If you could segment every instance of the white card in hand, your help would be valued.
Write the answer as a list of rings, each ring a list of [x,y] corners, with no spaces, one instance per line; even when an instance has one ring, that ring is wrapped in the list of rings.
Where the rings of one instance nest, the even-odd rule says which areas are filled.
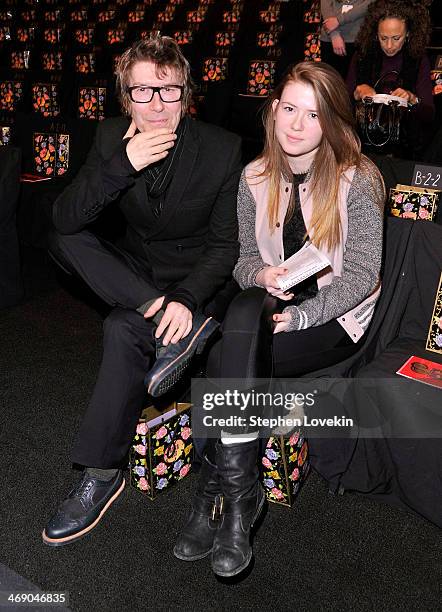
[[[288,273],[277,278],[278,284],[281,289],[285,291],[321,270],[331,265],[328,259],[311,243],[307,241],[302,248],[280,265],[288,269]]]

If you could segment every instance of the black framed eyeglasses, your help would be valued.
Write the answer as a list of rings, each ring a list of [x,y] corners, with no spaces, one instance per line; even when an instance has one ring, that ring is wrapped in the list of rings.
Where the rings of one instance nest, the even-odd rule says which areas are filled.
[[[180,85],[150,86],[139,85],[126,88],[132,102],[139,103],[150,103],[155,93],[158,92],[161,100],[166,103],[178,102],[183,98],[184,86]]]

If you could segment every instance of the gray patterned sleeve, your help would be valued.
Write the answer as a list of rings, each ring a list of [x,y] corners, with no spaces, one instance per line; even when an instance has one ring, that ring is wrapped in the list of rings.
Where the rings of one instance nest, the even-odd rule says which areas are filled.
[[[304,301],[298,306],[287,306],[283,311],[291,314],[290,324],[286,332],[321,325],[346,313],[363,301],[371,292],[378,282],[381,263],[383,227],[383,210],[378,203],[383,202],[384,194],[382,180],[376,172],[370,168],[369,162],[364,162],[363,169],[356,169],[348,197],[348,235],[344,254],[342,276],[334,278],[330,285],[322,287],[315,297]]]
[[[237,205],[237,209],[239,228],[239,233],[240,253],[238,261],[233,271],[233,276],[242,289],[244,289],[255,286],[255,280],[257,273],[266,266],[261,257],[257,245],[255,233],[256,203],[245,178],[245,171],[243,170],[239,185]]]

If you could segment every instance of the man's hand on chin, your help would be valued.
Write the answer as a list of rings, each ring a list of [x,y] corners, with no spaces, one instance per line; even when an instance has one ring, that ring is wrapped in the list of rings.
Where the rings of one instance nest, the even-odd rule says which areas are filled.
[[[174,146],[177,135],[169,128],[156,128],[149,131],[136,133],[137,128],[133,119],[124,137],[130,139],[126,146],[126,152],[129,160],[134,169],[138,171],[166,157],[170,149]]]
[[[155,337],[160,338],[164,331],[163,345],[166,346],[170,343],[174,344],[189,334],[192,328],[192,321],[193,319],[191,311],[181,303],[172,301],[167,306],[155,333]],[[164,301],[164,297],[160,297],[151,305],[144,315],[144,318],[151,318],[161,309]]]

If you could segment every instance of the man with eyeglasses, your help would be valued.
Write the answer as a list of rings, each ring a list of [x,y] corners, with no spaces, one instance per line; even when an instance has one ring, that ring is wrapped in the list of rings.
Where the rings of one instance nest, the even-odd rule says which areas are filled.
[[[43,543],[52,546],[62,546],[78,540],[94,528],[125,486],[122,470],[146,395],[146,386],[151,395],[160,395],[169,389],[216,328],[223,313],[215,311],[218,303],[214,298],[224,294],[238,256],[236,198],[241,168],[239,138],[217,127],[193,120],[186,114],[193,91],[189,64],[172,38],[157,36],[136,43],[121,56],[116,71],[119,96],[126,117],[108,119],[99,124],[93,146],[84,165],[77,176],[55,202],[53,218],[56,231],[52,233],[50,252],[59,264],[82,278],[112,309],[104,324],[104,344],[103,357],[96,384],[72,452],[72,460],[85,468],[81,479],[58,508],[43,531]],[[117,202],[128,223],[125,234],[117,246],[105,241],[86,229],[113,202]]]

